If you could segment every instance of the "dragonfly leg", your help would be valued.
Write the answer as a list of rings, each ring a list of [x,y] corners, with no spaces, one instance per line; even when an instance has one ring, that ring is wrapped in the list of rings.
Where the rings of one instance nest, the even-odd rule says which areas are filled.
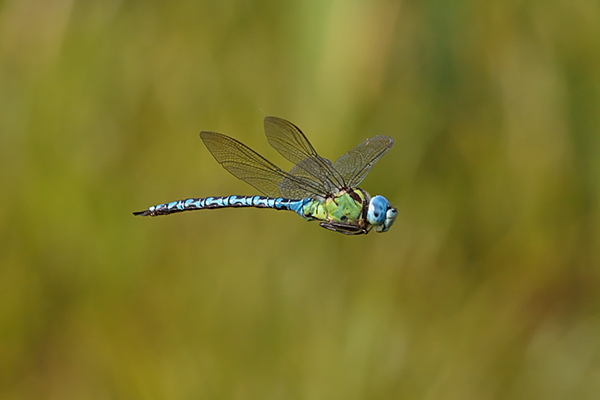
[[[359,226],[350,224],[345,224],[333,222],[320,222],[320,226],[326,229],[347,235],[356,235],[367,234],[370,230]]]

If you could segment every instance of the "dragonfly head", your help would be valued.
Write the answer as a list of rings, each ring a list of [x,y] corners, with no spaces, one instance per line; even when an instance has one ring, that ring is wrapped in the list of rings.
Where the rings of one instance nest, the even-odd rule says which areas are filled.
[[[374,228],[378,232],[387,232],[395,220],[397,215],[397,210],[391,206],[387,199],[380,195],[376,195],[370,200],[367,212],[367,220]]]

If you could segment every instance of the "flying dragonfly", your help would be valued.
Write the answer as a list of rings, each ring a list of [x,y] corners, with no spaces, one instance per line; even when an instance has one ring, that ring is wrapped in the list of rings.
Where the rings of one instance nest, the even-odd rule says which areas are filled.
[[[267,115],[264,121],[264,128],[269,144],[295,166],[287,173],[242,143],[230,137],[216,132],[202,131],[200,137],[217,162],[233,175],[251,185],[264,195],[245,196],[239,195],[192,198],[151,206],[146,210],[132,213],[141,216],[156,216],[194,210],[243,207],[268,208],[293,211],[307,221],[319,221],[322,228],[349,235],[367,234],[372,228],[377,232],[387,232],[395,220],[398,213],[383,196],[377,195],[372,197],[364,190],[358,187],[374,164],[392,147],[394,142],[392,138],[380,135],[366,140],[337,159],[334,163],[318,154],[299,128],[287,120]]]

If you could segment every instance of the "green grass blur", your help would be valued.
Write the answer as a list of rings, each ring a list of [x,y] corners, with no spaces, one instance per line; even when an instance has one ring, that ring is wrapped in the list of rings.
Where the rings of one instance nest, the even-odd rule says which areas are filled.
[[[0,399],[298,399],[321,400],[403,399],[485,400],[500,399],[599,399],[600,390],[600,5],[594,0],[393,1],[77,1],[7,0],[0,2]],[[200,130],[215,130],[237,138],[282,167],[290,167],[265,141],[261,122],[266,114],[286,118],[300,126],[322,155],[333,159],[368,137],[383,133],[396,139],[395,147],[376,165],[361,186],[371,194],[384,194],[400,211],[390,232],[353,238],[329,232],[290,213],[251,209],[208,211],[153,218],[136,218],[130,214],[154,204],[190,197],[257,193],[253,188],[231,176],[216,163],[197,136]]]

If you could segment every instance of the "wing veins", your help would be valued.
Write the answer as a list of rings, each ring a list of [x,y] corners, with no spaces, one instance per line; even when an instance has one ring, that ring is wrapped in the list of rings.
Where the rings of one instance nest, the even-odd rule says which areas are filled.
[[[231,174],[248,183],[267,196],[301,198],[318,195],[322,195],[322,188],[312,181],[304,177],[292,175],[284,171],[242,143],[228,136],[216,132],[202,131],[200,136],[208,149],[216,160],[220,164]],[[293,182],[293,187],[282,189],[282,183],[287,180]]]

